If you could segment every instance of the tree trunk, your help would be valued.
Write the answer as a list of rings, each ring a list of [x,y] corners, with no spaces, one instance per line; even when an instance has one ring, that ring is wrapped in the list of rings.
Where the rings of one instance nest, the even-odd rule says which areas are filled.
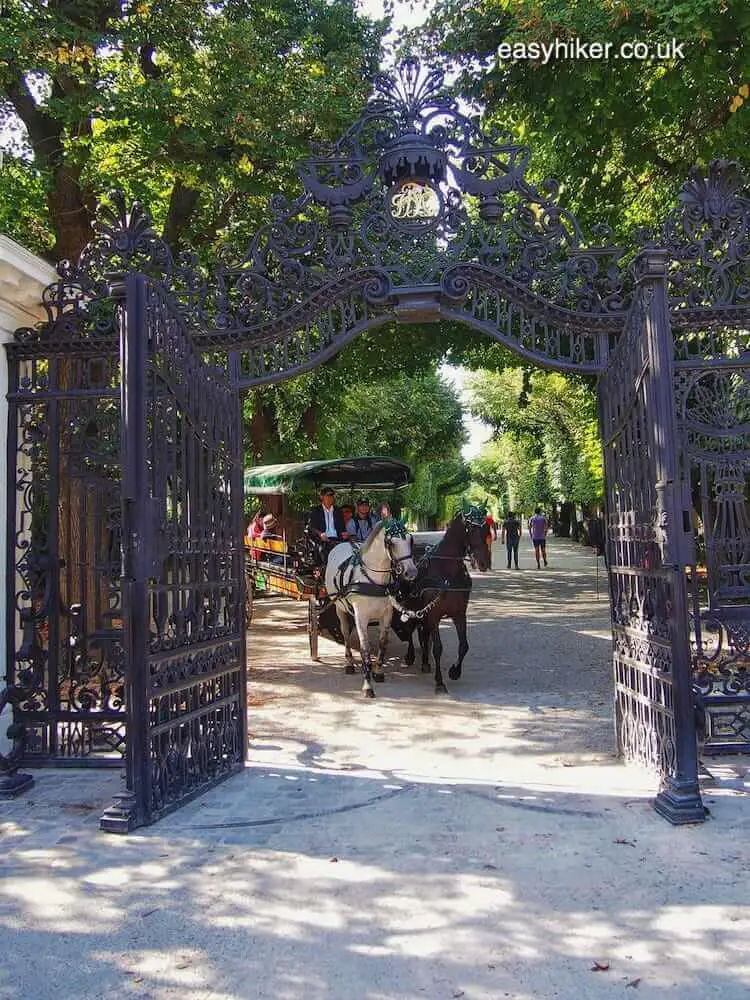
[[[311,445],[315,445],[317,442],[318,409],[317,403],[311,403],[303,412],[301,419],[301,425]]]
[[[53,187],[47,197],[52,226],[56,236],[54,251],[56,260],[65,260],[76,261],[84,247],[91,240],[93,233],[91,225],[93,217],[93,207],[82,188],[80,182],[80,169],[63,164],[55,169]]]
[[[177,178],[172,189],[167,217],[164,227],[163,234],[164,241],[174,250],[178,247],[194,213],[200,197],[200,192],[185,185],[181,180]]]
[[[276,429],[275,415],[272,408],[265,403],[262,390],[253,390],[253,414],[248,426],[249,447],[251,464],[255,464],[259,462],[268,448],[269,442],[277,436]]]

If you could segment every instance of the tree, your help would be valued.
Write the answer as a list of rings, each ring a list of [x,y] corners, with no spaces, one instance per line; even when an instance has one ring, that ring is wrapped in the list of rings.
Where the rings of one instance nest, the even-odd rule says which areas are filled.
[[[5,154],[13,169],[2,177],[5,196],[33,188],[43,228],[15,229],[16,236],[54,258],[75,258],[89,238],[96,201],[113,186],[145,201],[171,245],[205,246],[226,232],[246,242],[257,227],[270,193],[292,180],[294,162],[307,152],[311,141],[329,139],[343,129],[366,96],[368,76],[377,65],[383,26],[358,15],[349,0],[272,0],[264,5],[245,0],[140,0],[6,0],[0,24],[0,90],[5,128]],[[0,227],[12,226],[13,202],[4,201],[0,211]]]
[[[438,0],[428,28],[412,41],[432,58],[439,57],[460,70],[456,88],[486,107],[490,120],[509,129],[534,151],[533,166],[541,177],[550,173],[564,183],[565,206],[576,210],[585,222],[606,221],[621,235],[631,226],[663,219],[691,166],[721,156],[740,159],[747,156],[746,142],[750,101],[750,7],[745,0],[689,0],[631,0],[621,3],[599,0],[583,3],[563,3],[553,0]],[[498,59],[499,44],[526,46],[572,42],[577,38],[586,43],[611,43],[610,58],[568,58],[540,53],[536,58]],[[673,38],[683,48],[670,58],[630,59],[619,57],[622,44],[640,41],[658,56],[657,44],[663,53]]]
[[[446,489],[469,481],[459,453],[465,438],[462,404],[454,389],[434,371],[435,362],[416,361],[409,365],[390,365],[378,371],[378,355],[356,355],[353,345],[342,352],[338,359],[308,374],[254,394],[246,403],[246,423],[251,439],[245,449],[249,464],[255,464],[357,455],[385,455],[407,461],[414,469],[416,482],[401,498],[416,519],[425,520],[441,513],[441,499]],[[265,428],[266,435],[252,440],[253,429]],[[305,424],[305,417],[314,408],[315,420]],[[353,354],[363,362],[360,368],[354,363]]]
[[[603,470],[598,433],[596,401],[593,389],[583,380],[556,374],[510,369],[502,372],[482,372],[470,378],[471,411],[496,429],[496,436],[472,465],[472,477],[483,487],[510,506],[529,510],[536,502],[549,503],[555,500],[583,504],[596,503],[603,495]]]

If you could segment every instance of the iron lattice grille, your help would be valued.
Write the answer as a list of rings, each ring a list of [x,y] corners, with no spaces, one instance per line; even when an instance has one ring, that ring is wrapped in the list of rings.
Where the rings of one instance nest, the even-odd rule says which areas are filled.
[[[660,473],[654,424],[655,378],[646,327],[655,289],[647,284],[637,289],[628,321],[604,376],[600,380],[600,398],[607,497],[607,538],[612,618],[616,732],[619,752],[627,758],[655,769],[665,778],[674,774],[676,758],[672,671],[673,613],[672,570],[663,566],[660,523],[662,513],[657,487]]]
[[[14,597],[8,606],[7,635],[11,679],[27,692],[15,715],[26,731],[25,756],[29,763],[119,763],[125,752],[126,719],[121,589],[120,357],[110,352],[76,355],[73,340],[65,353],[39,352],[40,357],[26,358],[23,351],[10,351],[10,432],[15,431],[15,461],[9,471],[11,507],[8,574]]]
[[[141,277],[128,281],[126,406],[141,414],[142,450],[133,447],[126,460],[125,497],[133,550],[125,555],[134,581],[128,591],[133,663],[144,662],[146,671],[138,685],[146,701],[136,713],[135,725],[143,727],[144,739],[133,741],[136,793],[146,822],[242,766],[245,752],[245,692],[239,408],[223,369],[210,367],[197,353],[181,318],[163,289]]]
[[[697,563],[691,567],[691,631],[694,681],[705,705],[705,752],[750,751],[750,519],[747,512],[750,493],[750,396],[746,360],[750,345],[748,330],[720,328],[711,330],[683,330],[675,340],[675,410],[684,478],[691,484],[693,516],[701,569]]]

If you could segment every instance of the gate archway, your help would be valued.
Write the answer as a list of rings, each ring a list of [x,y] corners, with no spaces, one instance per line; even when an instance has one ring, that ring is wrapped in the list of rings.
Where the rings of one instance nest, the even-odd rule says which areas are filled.
[[[529,180],[530,151],[504,133],[486,133],[443,89],[442,76],[408,60],[391,75],[376,78],[374,99],[339,141],[299,164],[304,191],[296,200],[273,199],[270,218],[239,263],[205,275],[190,258],[176,258],[153,231],[146,213],[117,199],[100,213],[94,241],[44,297],[49,319],[40,329],[20,331],[9,349],[11,418],[10,510],[17,511],[9,536],[8,652],[19,750],[28,762],[127,763],[127,790],[103,818],[103,827],[122,832],[159,816],[242,766],[246,745],[243,607],[240,391],[314,369],[362,332],[385,324],[449,319],[465,323],[541,367],[597,375],[607,490],[606,524],[619,752],[656,769],[662,780],[655,807],[673,823],[701,821],[693,679],[706,697],[710,740],[730,709],[736,745],[750,744],[746,657],[750,632],[750,532],[745,501],[750,452],[746,420],[748,332],[750,321],[748,206],[737,165],[719,161],[687,182],[659,240],[624,252],[602,228],[586,239],[576,219],[559,204],[557,183]],[[704,610],[694,547],[693,511],[696,488],[701,497],[708,576]]]

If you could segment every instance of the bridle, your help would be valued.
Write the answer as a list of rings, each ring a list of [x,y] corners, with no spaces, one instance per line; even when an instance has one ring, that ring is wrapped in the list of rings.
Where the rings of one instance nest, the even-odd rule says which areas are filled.
[[[384,574],[398,578],[404,574],[403,563],[413,558],[412,549],[413,541],[401,522],[395,521],[384,527],[384,544],[390,560],[390,568],[381,570],[369,567],[364,560],[360,551],[355,548],[355,552],[338,568],[337,599],[345,599],[348,593],[355,591],[359,593],[366,593],[369,585],[370,596],[388,596],[393,585],[389,580],[381,582],[373,578],[372,574]],[[395,556],[391,542],[394,537],[410,540],[409,550],[404,556]],[[344,584],[344,573],[348,571],[353,575],[355,567],[360,568],[368,584],[352,583],[351,575],[348,583]]]
[[[395,556],[392,548],[391,541],[392,537],[402,537],[406,539],[406,533],[399,535],[387,532],[385,536],[385,546],[388,552],[394,576],[398,577],[402,576],[404,572],[404,568],[401,564],[409,560],[413,560],[413,538],[409,536],[409,551],[403,556]]]
[[[485,521],[479,519],[479,513],[475,514],[473,510],[469,510],[468,512],[462,511],[461,516],[465,534],[465,553],[469,558],[472,565],[475,569],[479,569],[479,561],[476,556],[471,541],[471,534],[472,530],[480,530],[483,526]]]
[[[384,529],[384,544],[390,560],[392,574],[397,578],[402,576],[404,572],[403,563],[413,558],[413,540],[401,522],[395,521]],[[410,541],[408,552],[402,556],[395,556],[392,545],[392,539],[398,537]],[[370,582],[375,583],[368,573],[387,573],[387,570],[378,570],[369,568],[360,554],[358,562]]]

